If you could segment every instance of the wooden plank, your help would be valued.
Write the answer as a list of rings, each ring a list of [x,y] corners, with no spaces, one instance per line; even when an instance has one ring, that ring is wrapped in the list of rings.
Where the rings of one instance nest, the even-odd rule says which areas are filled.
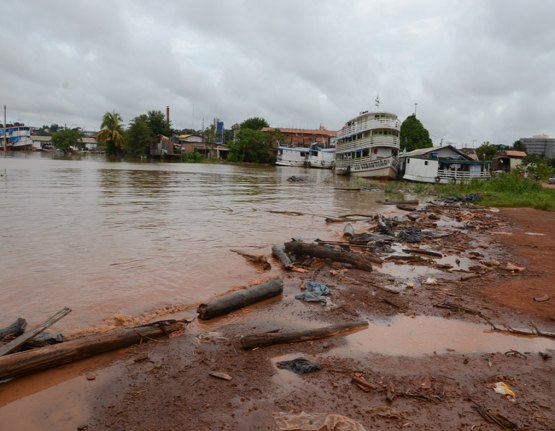
[[[65,307],[53,315],[41,324],[37,326],[32,330],[21,335],[5,345],[0,348],[0,356],[6,355],[14,350],[43,331],[48,328],[71,312],[71,309]]]

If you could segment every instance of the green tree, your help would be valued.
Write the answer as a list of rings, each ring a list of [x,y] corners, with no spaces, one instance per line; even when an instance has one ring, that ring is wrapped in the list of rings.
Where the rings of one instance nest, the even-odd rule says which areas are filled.
[[[110,155],[122,155],[125,149],[126,145],[125,135],[121,117],[120,114],[115,112],[106,112],[103,117],[100,131],[97,135],[97,141],[106,143],[106,152]]]
[[[159,111],[148,111],[147,116],[147,123],[153,134],[153,135],[162,135],[170,137],[172,133],[171,128],[171,122],[169,127],[168,127],[165,116],[163,112],[158,110]]]
[[[278,141],[283,139],[283,135],[279,131],[265,132],[248,128],[242,128],[238,130],[234,140],[229,144],[230,152],[229,157],[230,161],[261,163],[270,163],[274,161],[275,155],[274,149]]]
[[[497,145],[491,144],[487,141],[486,141],[476,149],[476,153],[480,161],[481,160],[492,160],[495,156],[499,150],[499,148]]]
[[[513,143],[512,149],[518,151],[522,151],[526,152],[526,148],[522,141],[518,140]]]
[[[83,145],[81,134],[76,130],[67,129],[63,129],[56,132],[52,135],[52,145],[57,149],[63,152],[64,156],[72,152],[74,148],[81,149]]]
[[[413,113],[405,119],[401,125],[400,132],[400,138],[401,150],[411,151],[416,149],[432,147],[433,144],[428,131],[416,117]]]
[[[150,144],[152,140],[153,134],[148,124],[147,117],[146,115],[142,115],[134,118],[131,122],[126,134],[127,140],[127,154],[133,157],[138,157],[148,155],[150,150]]]
[[[241,129],[246,128],[256,130],[260,130],[264,127],[269,127],[269,125],[267,121],[263,118],[259,117],[252,117],[242,122],[240,126]]]

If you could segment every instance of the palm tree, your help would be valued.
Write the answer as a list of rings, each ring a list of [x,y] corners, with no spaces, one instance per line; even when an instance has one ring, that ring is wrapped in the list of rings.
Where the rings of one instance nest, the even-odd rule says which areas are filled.
[[[106,143],[106,151],[108,154],[115,155],[122,154],[126,144],[125,136],[122,123],[122,119],[119,113],[113,112],[106,112],[103,117],[100,131],[97,135],[97,140]]]

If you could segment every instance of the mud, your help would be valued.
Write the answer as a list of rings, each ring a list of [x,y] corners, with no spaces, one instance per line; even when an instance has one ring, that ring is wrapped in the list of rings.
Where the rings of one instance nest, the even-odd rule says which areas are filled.
[[[504,416],[521,429],[555,430],[555,413],[553,405],[555,339],[492,331],[490,323],[503,330],[555,333],[555,275],[552,264],[555,239],[550,230],[555,224],[555,214],[523,209],[498,211],[474,207],[429,205],[417,213],[417,221],[406,220],[401,212],[389,212],[399,218],[395,230],[415,226],[430,234],[418,247],[443,252],[444,258],[425,256],[389,260],[370,273],[316,261],[305,262],[308,273],[283,273],[284,291],[282,298],[273,299],[208,322],[193,321],[183,333],[164,342],[136,346],[121,353],[111,364],[78,370],[74,364],[0,385],[0,423],[14,423],[14,429],[81,430],[277,430],[272,413],[282,411],[336,413],[355,419],[368,429],[463,430],[502,430],[498,424],[488,422],[478,410]],[[369,321],[369,329],[346,336],[244,351],[238,346],[241,335],[268,331],[310,328],[363,318]],[[332,291],[328,305],[302,303],[294,298],[306,278],[325,283]],[[300,376],[276,367],[275,362],[301,356],[321,364],[322,370]],[[516,395],[514,401],[493,391],[496,382],[505,382]],[[355,223],[356,232],[374,231],[374,220]],[[215,378],[208,373],[217,371],[233,377],[228,381]],[[353,374],[369,383],[362,389],[352,381]],[[29,390],[11,396],[22,381]],[[342,225],[337,226],[335,241],[341,240]],[[54,378],[52,386],[31,389]],[[72,368],[66,379],[54,376]],[[543,295],[550,296],[544,303],[533,300]]]

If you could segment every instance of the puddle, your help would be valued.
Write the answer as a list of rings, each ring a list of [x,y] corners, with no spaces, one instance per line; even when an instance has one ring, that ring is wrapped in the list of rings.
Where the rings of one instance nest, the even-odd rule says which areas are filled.
[[[404,279],[406,281],[413,281],[431,275],[437,275],[442,273],[442,271],[432,268],[424,266],[401,264],[397,264],[394,262],[384,262],[380,267],[376,266],[374,271],[393,276],[400,279]]]
[[[113,385],[116,373],[115,368],[111,367],[100,372],[94,371],[94,380],[89,381],[85,375],[81,375],[62,382],[50,387],[9,403],[0,408],[0,423],[9,424],[11,429],[17,430],[74,431],[79,427],[86,423],[91,415],[91,405],[97,398],[101,390],[109,385]]]
[[[429,316],[418,316],[413,318],[406,316],[399,316],[389,321],[371,323],[369,328],[345,337],[346,345],[331,350],[328,355],[353,357],[359,354],[374,353],[388,355],[414,356],[437,353],[455,352],[460,353],[480,353],[505,352],[512,349],[521,352],[538,352],[550,349],[555,349],[555,341],[540,337],[527,337],[491,332],[487,326],[462,321]]]
[[[444,265],[447,264],[451,265],[453,270],[459,270],[468,271],[470,267],[476,265],[476,262],[471,259],[454,255],[448,255],[436,260],[436,263]]]

